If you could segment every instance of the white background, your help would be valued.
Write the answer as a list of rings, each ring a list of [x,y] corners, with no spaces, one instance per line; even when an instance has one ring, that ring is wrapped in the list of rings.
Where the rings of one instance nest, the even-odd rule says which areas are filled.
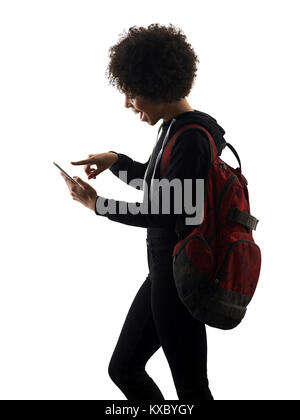
[[[147,160],[154,145],[159,125],[152,127],[124,107],[124,97],[109,84],[104,72],[108,63],[108,48],[116,42],[123,31],[134,25],[145,26],[151,23],[174,24],[183,30],[200,59],[197,79],[188,100],[194,108],[211,114],[226,131],[225,139],[237,149],[248,184],[252,214],[260,220],[253,237],[263,251],[260,282],[245,319],[237,329],[228,332],[208,328],[208,371],[211,390],[216,400],[261,400],[300,399],[299,338],[299,201],[298,197],[299,105],[299,33],[297,1],[160,1],[28,1],[0,0],[0,79],[1,199],[0,372],[0,399],[126,399],[108,376],[107,367],[131,302],[148,272],[146,253],[146,230],[120,224],[99,216],[72,199],[65,183],[52,163],[56,161],[72,174],[87,180],[83,168],[71,166],[70,161],[84,159],[88,154],[116,150],[142,162]],[[130,201],[141,200],[141,194],[106,171],[90,184],[103,196]],[[148,362],[146,370],[159,386],[166,399],[178,399],[165,356],[160,348]],[[230,164],[238,166],[229,148],[221,157]]]

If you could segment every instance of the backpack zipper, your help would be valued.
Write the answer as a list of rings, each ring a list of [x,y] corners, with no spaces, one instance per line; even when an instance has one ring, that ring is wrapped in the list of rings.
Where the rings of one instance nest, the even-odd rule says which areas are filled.
[[[220,193],[218,201],[216,206],[215,217],[215,221],[214,228],[212,232],[210,237],[208,238],[208,242],[210,243],[215,235],[216,233],[216,227],[217,223],[216,223],[222,200],[226,192],[235,179],[239,179],[238,178],[236,175],[232,175],[227,181]]]

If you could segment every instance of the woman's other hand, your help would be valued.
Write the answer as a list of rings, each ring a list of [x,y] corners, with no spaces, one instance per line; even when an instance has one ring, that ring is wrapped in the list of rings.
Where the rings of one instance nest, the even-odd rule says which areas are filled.
[[[118,160],[118,154],[111,152],[105,152],[107,153],[93,154],[89,154],[87,159],[78,161],[71,161],[71,164],[76,165],[84,165],[84,171],[86,172],[88,179],[96,178],[96,176],[102,172],[107,169]],[[94,164],[96,168],[91,167]]]
[[[72,177],[81,185],[74,184],[69,178],[67,178],[63,172],[60,172],[62,176],[65,180],[70,192],[73,199],[79,202],[93,211],[94,211],[95,206],[95,202],[98,196],[96,190],[87,183],[77,176]]]

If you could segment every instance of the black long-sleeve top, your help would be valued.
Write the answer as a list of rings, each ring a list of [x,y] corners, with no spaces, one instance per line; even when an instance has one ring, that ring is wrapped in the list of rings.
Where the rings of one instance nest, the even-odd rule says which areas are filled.
[[[148,214],[141,213],[133,214],[127,209],[130,203],[98,196],[95,205],[95,214],[107,217],[111,220],[129,225],[147,228],[150,235],[153,229],[161,231],[162,235],[174,233],[175,223],[178,217],[194,217],[196,213],[190,214],[185,213],[184,198],[184,179],[192,179],[192,205],[196,205],[196,190],[197,186],[196,179],[206,179],[209,170],[211,157],[209,139],[203,131],[195,130],[184,132],[178,136],[172,148],[169,163],[163,177],[170,181],[176,178],[181,181],[182,189],[182,213],[175,213],[173,188],[170,188],[170,211],[165,215],[160,204],[158,214],[151,213],[150,199],[145,190],[143,201],[140,205],[145,202],[146,197],[148,197]],[[110,168],[111,172],[120,178],[119,171],[126,171],[126,182],[128,183],[137,178],[144,180],[150,189],[150,184],[156,159],[168,130],[171,126],[165,145],[179,128],[192,123],[201,125],[211,132],[220,155],[225,143],[223,136],[225,132],[222,127],[217,124],[216,120],[207,114],[196,110],[183,113],[175,117],[175,121],[171,119],[161,124],[160,133],[151,155],[145,163],[138,162],[124,154],[115,152],[118,156],[118,160]],[[158,162],[154,176],[155,179],[161,180],[160,167]],[[195,226],[187,224],[185,228],[185,235],[193,230]],[[103,210],[108,206],[116,210],[114,214],[108,210]],[[160,188],[160,201],[161,204],[162,188]],[[124,208],[126,214],[121,214]]]

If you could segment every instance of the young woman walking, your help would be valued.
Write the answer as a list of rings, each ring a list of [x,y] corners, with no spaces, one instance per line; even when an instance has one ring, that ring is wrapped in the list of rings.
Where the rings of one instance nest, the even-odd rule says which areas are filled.
[[[175,211],[173,189],[170,189],[170,207],[167,213],[160,207],[158,213],[140,212],[135,214],[129,211],[129,203],[99,196],[93,188],[79,177],[75,177],[81,186],[73,185],[62,173],[73,197],[99,215],[106,217],[113,221],[133,226],[145,227],[147,231],[146,239],[149,274],[140,287],[131,305],[110,361],[108,371],[111,378],[129,400],[164,400],[162,393],[145,368],[148,360],[161,347],[167,359],[179,400],[192,401],[213,400],[207,377],[207,345],[205,325],[192,317],[178,296],[172,273],[172,251],[178,239],[177,219],[190,216],[183,201],[181,214]],[[192,107],[186,99],[192,87],[196,75],[198,58],[182,31],[171,24],[167,26],[153,24],[146,27],[131,27],[110,50],[108,73],[109,82],[125,95],[125,107],[140,115],[140,120],[153,126],[162,119],[152,153],[146,163],[140,163],[124,154],[113,151],[92,155],[86,159],[70,163],[83,166],[89,180],[108,168],[123,180],[119,171],[126,171],[125,183],[137,179],[143,179],[144,202],[151,201],[151,180],[161,180],[160,167],[161,150],[178,129],[191,123],[201,124],[211,133],[220,155],[225,144],[224,130],[213,117]],[[182,200],[184,199],[185,178],[192,180],[192,204],[195,205],[196,191],[196,179],[206,179],[210,162],[210,146],[208,138],[201,131],[189,130],[179,135],[171,150],[170,160],[164,177],[170,182],[176,178],[182,182]],[[179,232],[186,236],[194,229],[194,225],[184,224]]]

